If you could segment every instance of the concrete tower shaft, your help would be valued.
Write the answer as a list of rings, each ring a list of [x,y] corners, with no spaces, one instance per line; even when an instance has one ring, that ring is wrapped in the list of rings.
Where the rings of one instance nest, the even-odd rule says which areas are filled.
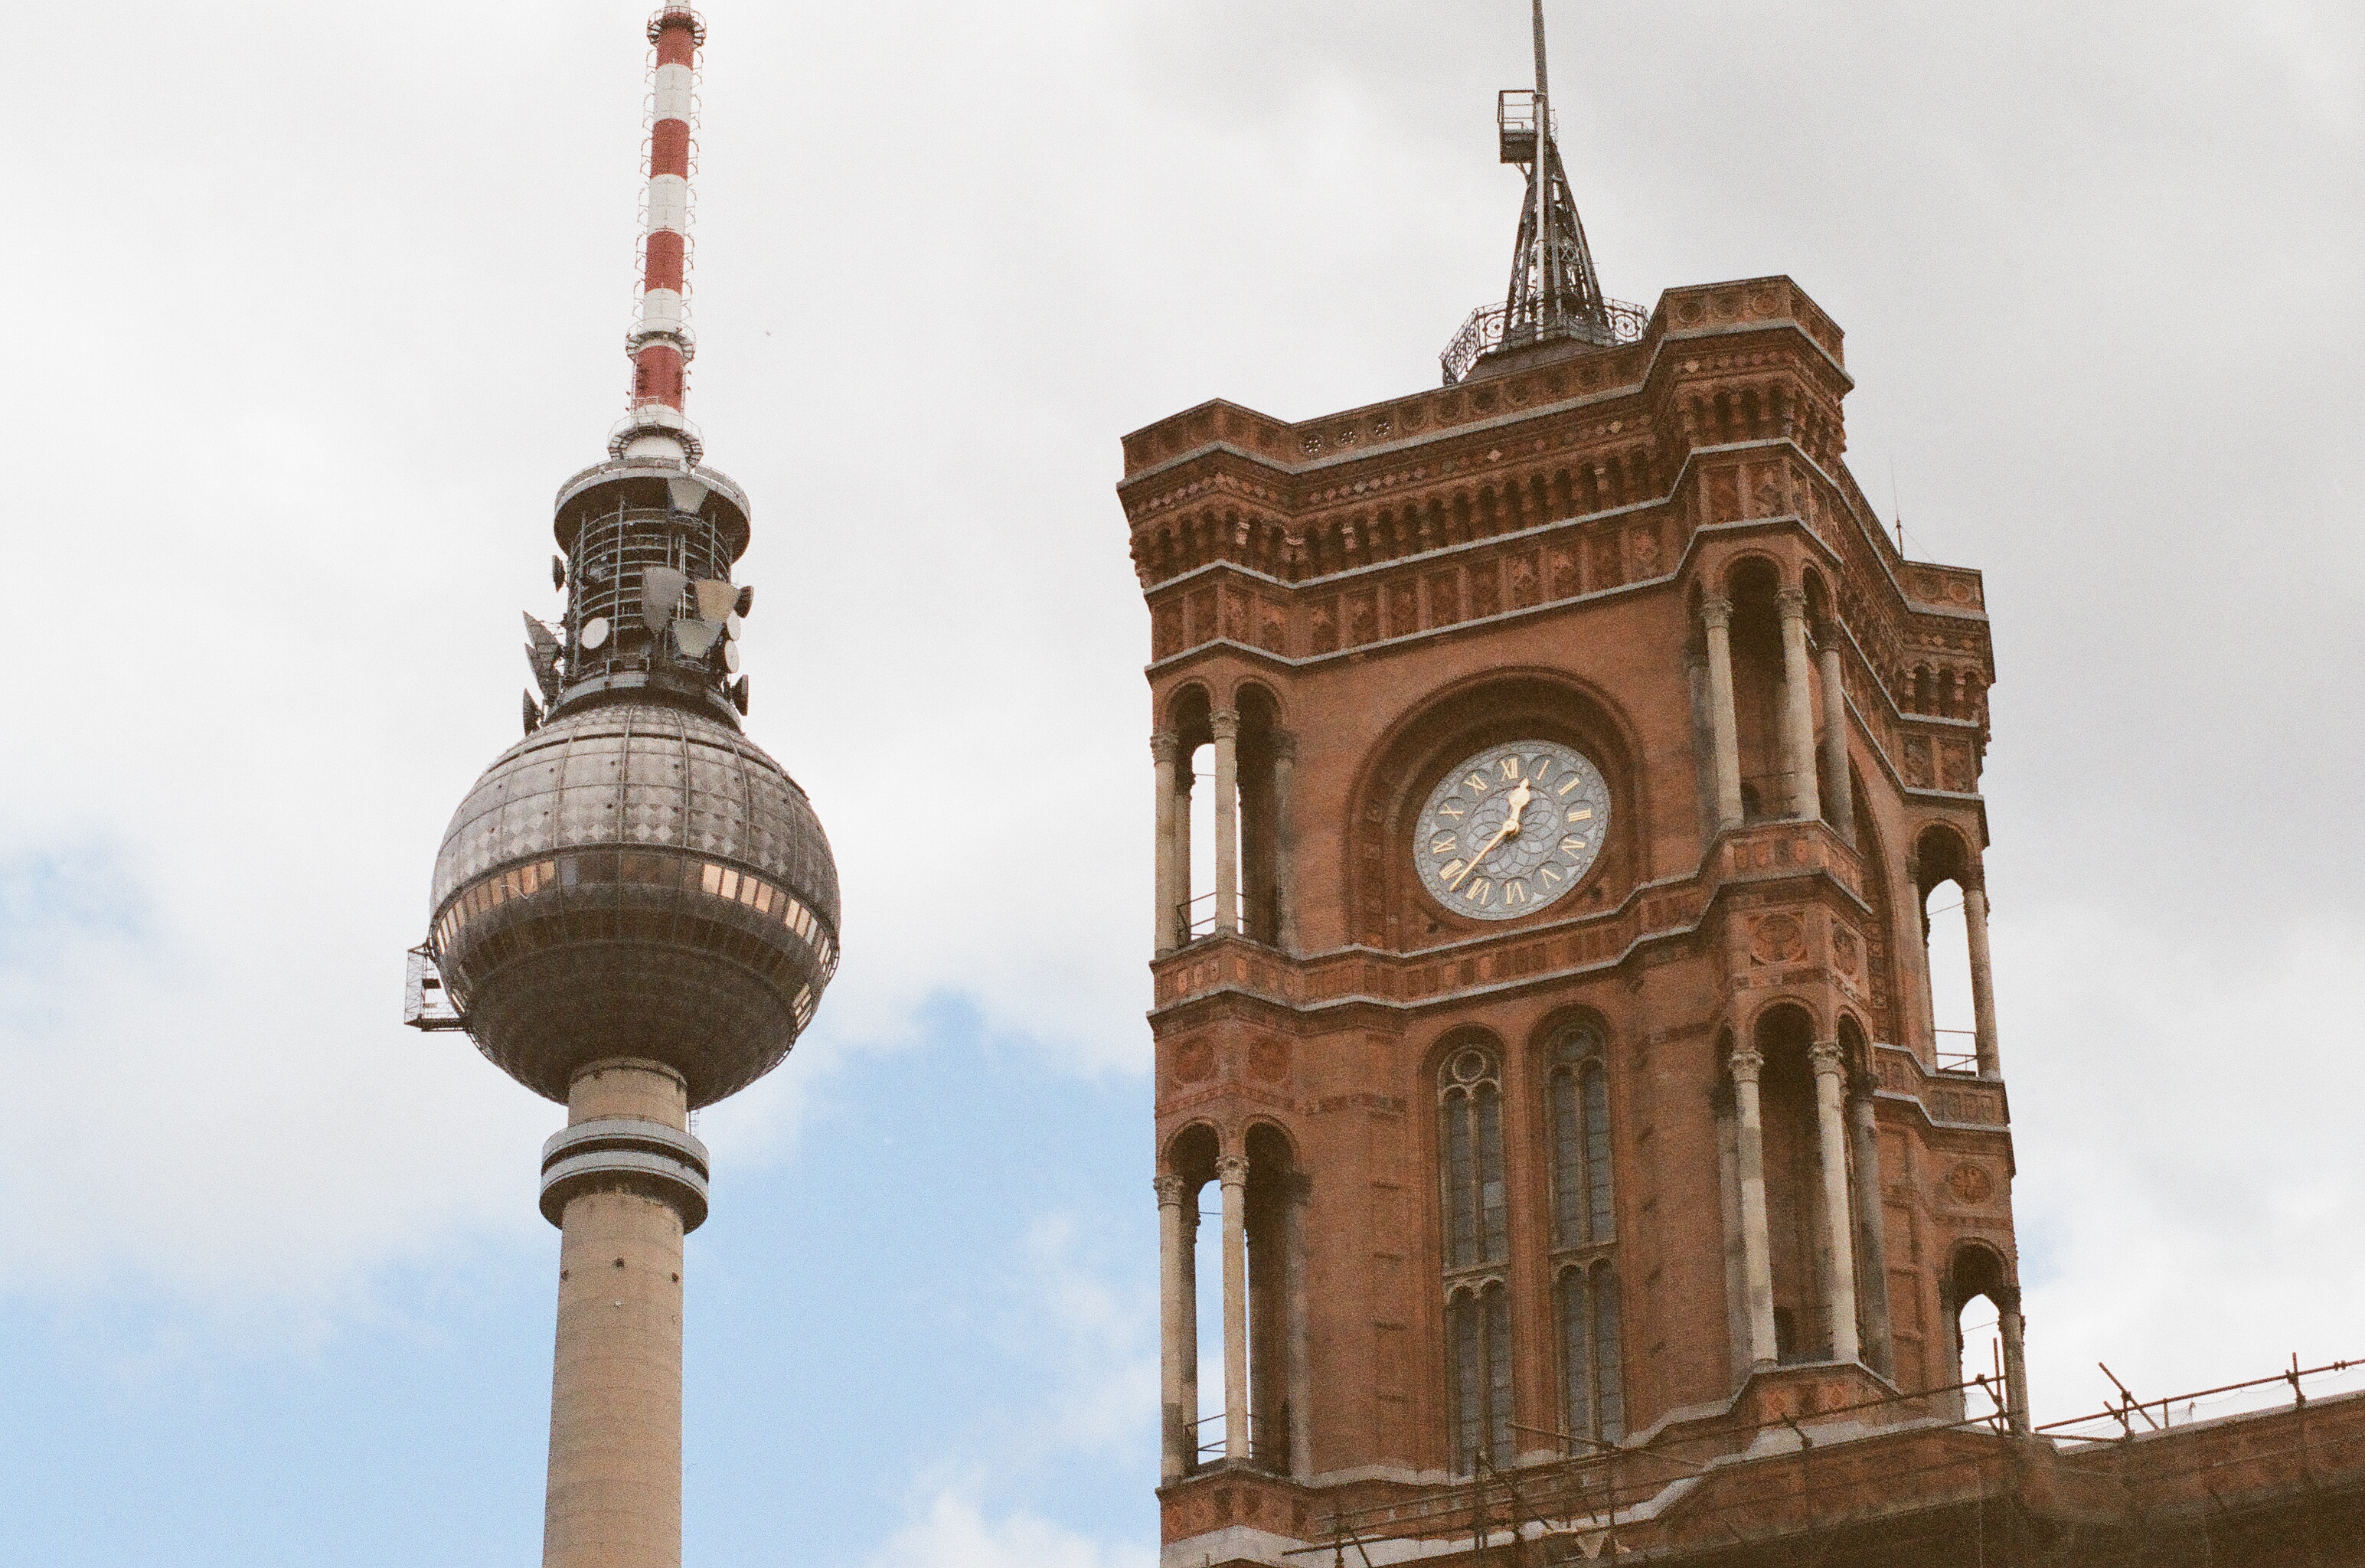
[[[683,1270],[686,1210],[702,1217],[704,1149],[687,1131],[687,1099],[681,1077],[659,1062],[624,1058],[588,1064],[574,1080],[567,1128],[552,1140],[546,1154],[544,1211],[562,1210],[562,1247],[545,1512],[544,1568],[676,1568],[680,1561]],[[629,1165],[634,1151],[612,1149],[602,1166],[553,1181],[567,1143],[638,1141],[640,1165]],[[692,1158],[699,1167],[694,1198],[685,1179]]]

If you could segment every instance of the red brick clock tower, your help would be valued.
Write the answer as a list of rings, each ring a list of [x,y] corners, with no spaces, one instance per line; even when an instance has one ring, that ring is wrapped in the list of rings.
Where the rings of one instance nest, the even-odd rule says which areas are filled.
[[[1553,141],[1539,34],[1538,90],[1504,95],[1501,156],[1528,174],[1511,288],[1447,350],[1443,386],[1295,424],[1215,401],[1127,436],[1120,492],[1154,631],[1149,676],[1157,780],[1156,1143],[1164,1294],[1163,1536],[1172,1562],[1283,1562],[1346,1518],[1407,1534],[1474,1477],[1663,1455],[1668,1482],[1777,1436],[1959,1414],[1961,1307],[1983,1294],[2001,1309],[2010,1425],[2025,1428],[2008,1124],[1987,970],[1980,776],[1992,658],[1978,574],[1902,558],[1844,465],[1842,331],[1787,277],[1670,289],[1649,312],[1603,298]],[[1978,1050],[1956,1058],[1933,1028],[1922,908],[1939,883],[1960,885],[1969,937]],[[1202,1419],[1195,1280],[1222,1276],[1221,1397]],[[1191,844],[1194,785],[1212,791],[1213,846]]]

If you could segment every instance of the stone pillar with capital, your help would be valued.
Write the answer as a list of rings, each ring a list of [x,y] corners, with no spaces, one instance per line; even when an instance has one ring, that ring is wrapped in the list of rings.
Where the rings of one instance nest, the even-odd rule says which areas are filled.
[[[1713,743],[1712,765],[1719,830],[1738,826],[1743,821],[1737,722],[1734,701],[1734,683],[1730,636],[1732,601],[1719,595],[1703,599],[1700,610],[1707,644],[1709,683],[1709,704]]]
[[[1183,1293],[1190,1271],[1184,1254],[1193,1242],[1185,1225],[1185,1182],[1179,1176],[1162,1175],[1153,1179],[1159,1204],[1160,1308],[1161,1484],[1186,1476],[1195,1457],[1193,1421],[1197,1414],[1184,1406],[1185,1357],[1194,1357],[1195,1302]]]
[[[1963,879],[1963,902],[1973,997],[1975,1044],[1978,1076],[1987,1080],[2001,1079],[1995,1016],[1989,930],[1989,909],[1982,871],[1976,866],[1965,872]]]
[[[1802,588],[1785,588],[1777,594],[1784,661],[1784,765],[1791,779],[1791,813],[1800,819],[1817,819],[1821,813],[1812,711],[1810,663],[1806,632],[1806,595]]]
[[[1877,1082],[1869,1071],[1859,1068],[1853,1077],[1849,1111],[1855,1156],[1855,1195],[1857,1236],[1862,1249],[1861,1305],[1866,1365],[1885,1376],[1894,1376],[1893,1334],[1889,1296],[1885,1234],[1885,1207],[1880,1187],[1875,1093]]]
[[[1999,1310],[1999,1328],[2003,1363],[2006,1416],[2011,1430],[2016,1435],[2026,1437],[2031,1431],[2023,1341],[2024,1323],[2021,1309],[2021,1291],[2015,1285],[1995,1291]]]
[[[1844,1363],[1858,1361],[1862,1356],[1857,1315],[1855,1256],[1843,1096],[1845,1068],[1844,1052],[1835,1040],[1816,1042],[1810,1052],[1818,1104],[1819,1143],[1831,1266],[1826,1305],[1832,1327],[1832,1360]]]
[[[1753,1368],[1771,1367],[1777,1362],[1759,1086],[1764,1059],[1760,1052],[1737,1048],[1728,1059],[1735,1094],[1738,1166],[1750,1360]]]
[[[1252,1458],[1249,1411],[1246,1219],[1248,1161],[1242,1155],[1224,1155],[1218,1162],[1221,1200],[1225,1405],[1225,1460],[1247,1462]]]
[[[1176,823],[1182,799],[1177,786],[1178,734],[1163,728],[1153,734],[1151,744],[1154,767],[1154,952],[1161,956],[1180,946],[1186,938],[1181,930],[1182,921],[1179,907],[1186,896],[1177,887],[1188,875],[1187,864],[1182,865],[1178,878]]]
[[[1736,1390],[1748,1375],[1752,1365],[1748,1310],[1747,1280],[1739,1170],[1737,1109],[1733,1084],[1721,1080],[1711,1093],[1711,1109],[1717,1138],[1721,1229],[1724,1243],[1724,1283],[1732,1385]]]
[[[1214,929],[1218,935],[1239,933],[1239,824],[1238,754],[1239,715],[1227,708],[1212,714],[1215,756],[1214,805],[1216,916]]]
[[[1852,778],[1849,766],[1847,706],[1841,654],[1835,633],[1827,633],[1819,654],[1821,695],[1824,704],[1821,744],[1826,815],[1838,834],[1850,846],[1855,845]]]

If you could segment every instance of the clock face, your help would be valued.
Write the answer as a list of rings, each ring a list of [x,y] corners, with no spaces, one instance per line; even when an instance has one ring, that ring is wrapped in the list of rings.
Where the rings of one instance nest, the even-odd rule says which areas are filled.
[[[1501,920],[1520,917],[1554,902],[1573,889],[1596,860],[1609,825],[1609,794],[1598,768],[1582,754],[1554,742],[1520,741],[1492,747],[1464,760],[1435,786],[1418,821],[1412,850],[1418,873],[1430,894],[1448,908],[1478,919]]]

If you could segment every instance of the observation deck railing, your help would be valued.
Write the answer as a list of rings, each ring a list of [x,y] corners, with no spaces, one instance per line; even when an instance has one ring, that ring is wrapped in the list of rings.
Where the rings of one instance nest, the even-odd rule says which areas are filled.
[[[1508,302],[1482,306],[1473,310],[1440,357],[1445,386],[1459,385],[1485,354],[1502,347],[1564,340],[1609,348],[1640,341],[1651,313],[1639,304],[1607,299],[1603,318],[1595,320],[1570,312],[1541,327],[1528,323],[1508,327]]]

